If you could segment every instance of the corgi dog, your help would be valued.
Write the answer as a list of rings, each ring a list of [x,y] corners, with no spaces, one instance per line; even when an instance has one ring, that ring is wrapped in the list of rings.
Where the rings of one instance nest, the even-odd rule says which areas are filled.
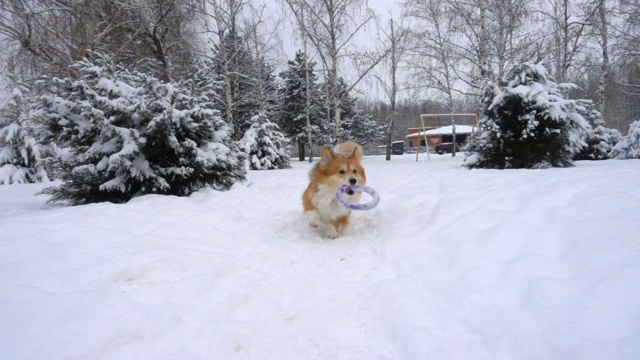
[[[366,174],[361,162],[364,154],[361,145],[348,141],[337,145],[333,150],[328,146],[324,146],[321,152],[320,159],[309,173],[310,182],[302,197],[305,218],[311,228],[318,228],[323,235],[332,239],[337,239],[348,224],[351,211],[339,203],[336,199],[336,192],[342,185],[366,185]],[[345,200],[352,203],[357,203],[362,195],[358,192],[347,192]]]

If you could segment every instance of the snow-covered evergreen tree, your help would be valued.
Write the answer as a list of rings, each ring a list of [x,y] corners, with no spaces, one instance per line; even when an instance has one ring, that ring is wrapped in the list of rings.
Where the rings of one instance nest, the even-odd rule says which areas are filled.
[[[270,118],[276,117],[279,110],[278,88],[278,84],[276,80],[275,67],[263,57],[258,59],[256,66],[253,92],[255,95],[253,96],[257,101],[259,112]]]
[[[364,146],[371,143],[379,142],[385,138],[386,126],[377,124],[373,119],[371,115],[364,114],[362,110],[356,110],[354,115],[351,116],[344,119],[341,124],[343,131],[343,135],[345,138],[358,143]]]
[[[314,145],[322,145],[327,143],[326,133],[328,132],[324,115],[322,111],[322,98],[314,68],[315,62],[307,62],[306,56],[302,51],[298,50],[293,60],[288,61],[288,68],[279,74],[282,80],[282,86],[278,89],[279,99],[281,104],[278,122],[283,132],[297,145],[300,161],[305,160],[305,152],[308,145],[308,131],[306,115],[307,89],[307,80],[306,73],[309,72],[309,91],[310,123],[313,141]]]
[[[261,170],[282,169],[291,167],[288,153],[288,141],[285,136],[279,129],[278,125],[269,121],[265,115],[258,115],[252,120],[253,124],[245,133],[241,141],[241,146],[248,155],[247,163],[249,168],[255,170]]]
[[[213,49],[213,53],[208,65],[212,67],[215,78],[219,85],[216,89],[216,107],[221,111],[221,115],[232,128],[232,136],[235,140],[239,140],[247,129],[251,126],[253,117],[262,111],[270,116],[276,104],[276,85],[273,67],[263,58],[256,58],[247,47],[246,39],[234,32],[230,32],[225,35],[225,50],[216,45]]]
[[[373,120],[371,115],[364,114],[363,110],[357,109],[357,98],[351,96],[347,91],[347,86],[343,78],[338,78],[337,91],[341,100],[340,110],[341,108],[341,133],[342,139],[337,139],[338,142],[349,140],[356,142],[362,145],[378,142],[384,139],[386,131],[385,125],[379,125]],[[326,97],[324,97],[323,108],[326,116],[326,112],[329,112],[332,120],[334,116],[334,107],[332,101],[326,101]],[[329,125],[325,128],[325,143],[330,143],[334,142],[334,132]],[[330,88],[330,84],[324,84],[323,87],[325,94]],[[329,124],[333,125],[333,119]]]
[[[635,120],[630,126],[629,131],[627,135],[622,137],[621,139],[612,150],[611,157],[618,159],[640,159],[640,120]]]
[[[25,88],[20,86],[15,86],[7,97],[0,105],[0,184],[31,183],[49,180],[46,170],[40,160],[45,154],[45,148],[38,139],[38,130],[31,118],[29,104],[24,98]]]
[[[595,109],[593,102],[588,100],[578,100],[577,106],[577,110],[589,124],[590,126],[585,137],[586,146],[580,152],[575,155],[574,160],[603,160],[608,159],[612,149],[620,140],[621,136],[620,132],[614,129],[606,128],[604,119],[601,113]]]
[[[335,143],[350,140],[348,129],[345,128],[350,124],[349,120],[355,116],[357,111],[356,108],[357,98],[352,97],[348,92],[347,85],[342,77],[338,77],[337,82],[336,89],[334,89],[331,83],[325,83],[322,85],[323,105],[323,115],[327,124],[324,136],[328,139],[324,143]],[[328,94],[336,94],[340,101],[341,120],[340,127],[341,139],[335,139],[335,115],[334,98]],[[329,117],[327,120],[327,114]]]
[[[51,162],[58,167],[58,175],[63,184],[48,188],[42,192],[51,196],[50,201],[67,201],[72,204],[80,204],[104,201],[125,202],[135,196],[153,193],[185,196],[205,186],[228,188],[237,181],[244,181],[244,156],[229,140],[229,129],[215,110],[200,105],[193,84],[162,83],[152,76],[138,73],[131,73],[117,66],[107,57],[101,57],[93,63],[84,60],[74,65],[79,79],[50,79],[45,85],[57,88],[57,95],[44,95],[38,117],[52,135],[51,139],[63,150]]]
[[[588,124],[576,109],[576,101],[564,99],[561,92],[562,88],[551,80],[545,68],[540,64],[524,63],[511,69],[506,79],[499,84],[489,82],[483,90],[483,103],[484,113],[478,125],[479,131],[471,138],[465,158],[465,166],[471,168],[526,168],[563,167],[572,166],[572,158],[586,145],[584,138]]]

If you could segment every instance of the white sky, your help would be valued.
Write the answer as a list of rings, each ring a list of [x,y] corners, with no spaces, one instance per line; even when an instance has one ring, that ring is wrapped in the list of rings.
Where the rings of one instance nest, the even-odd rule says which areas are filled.
[[[278,73],[286,67],[286,61],[293,59],[297,50],[303,48],[299,35],[296,33],[295,26],[292,22],[291,16],[285,16],[286,20],[280,24],[281,29],[282,52],[286,59],[281,59],[278,69]],[[370,0],[367,5],[378,15],[378,23],[385,27],[387,26],[391,13],[396,19],[400,18],[401,5],[400,1]],[[356,47],[373,48],[379,43],[376,24],[372,21],[366,29],[361,30],[353,43]],[[362,92],[356,95],[361,98],[364,92],[367,97],[378,98],[383,96],[382,91],[371,77],[362,82],[357,88]],[[282,14],[283,4],[277,0],[264,0],[268,7],[277,13]],[[350,81],[349,70],[340,72],[343,77]],[[318,59],[313,59],[318,63],[315,70],[320,70],[321,66]],[[308,44],[310,50],[312,44]]]

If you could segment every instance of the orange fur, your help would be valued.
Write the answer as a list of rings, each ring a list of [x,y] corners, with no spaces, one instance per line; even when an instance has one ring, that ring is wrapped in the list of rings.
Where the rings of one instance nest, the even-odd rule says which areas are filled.
[[[337,145],[333,151],[329,146],[325,146],[322,150],[320,159],[309,173],[310,182],[302,197],[304,213],[311,227],[318,228],[329,238],[337,238],[348,224],[351,211],[337,202],[335,195],[337,189],[344,185],[364,185],[366,181],[365,171],[360,162],[363,156],[363,150],[361,146],[353,142],[348,141]],[[347,197],[347,201],[355,203],[359,201],[360,194],[356,193]]]

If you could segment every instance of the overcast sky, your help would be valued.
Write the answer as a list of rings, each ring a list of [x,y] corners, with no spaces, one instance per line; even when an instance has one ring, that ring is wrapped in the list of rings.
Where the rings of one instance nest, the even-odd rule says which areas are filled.
[[[294,24],[291,16],[285,13],[285,20],[279,25],[282,43],[282,53],[285,58],[278,61],[278,73],[286,67],[286,61],[293,59],[297,50],[302,48],[303,46]],[[368,6],[378,15],[378,23],[386,29],[387,25],[392,13],[395,19],[399,19],[401,11],[401,2],[389,0],[368,0]],[[379,44],[377,24],[371,20],[369,27],[361,30],[353,43],[359,47],[374,47]],[[371,78],[366,80],[358,86],[359,94],[351,94],[354,96],[362,97],[379,98],[383,96],[382,90],[378,86],[374,80]],[[279,0],[264,0],[268,7],[281,16],[283,16],[283,2]],[[345,77],[349,82],[350,72],[346,69],[342,69],[340,75]],[[319,59],[312,59],[318,63],[315,69],[320,70]],[[378,71],[384,70],[379,67]],[[311,47],[311,43],[307,46]]]

